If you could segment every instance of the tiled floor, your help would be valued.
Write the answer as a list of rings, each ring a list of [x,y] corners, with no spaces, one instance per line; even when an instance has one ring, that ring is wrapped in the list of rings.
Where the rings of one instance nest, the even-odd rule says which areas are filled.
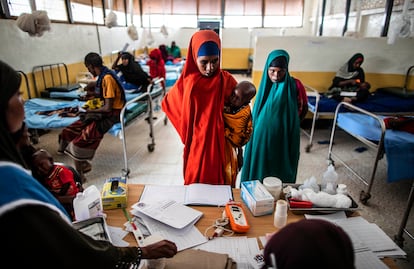
[[[169,122],[164,126],[164,115],[158,110],[154,133],[155,147],[153,152],[149,152],[148,145],[152,142],[149,133],[149,126],[145,120],[139,120],[127,127],[126,134],[128,167],[130,171],[128,181],[129,183],[173,184],[183,184],[182,175],[182,151],[183,147],[175,130]],[[386,183],[386,162],[383,158],[379,163],[374,185],[371,192],[372,196],[367,205],[359,204],[361,215],[369,221],[377,224],[392,238],[397,233],[412,183],[408,181]],[[106,134],[92,162],[93,168],[86,176],[88,180],[86,185],[95,184],[100,190],[106,178],[123,175],[124,163],[124,154],[122,148],[122,142],[119,138]],[[330,128],[322,128],[315,131],[314,144],[310,152],[306,153],[304,149],[308,142],[308,136],[301,134],[301,155],[299,163],[297,183],[300,183],[314,175],[319,181],[327,167],[328,146],[325,142],[329,140]],[[350,163],[356,166],[358,171],[366,175],[371,172],[374,156],[371,150],[358,153],[355,149],[361,146],[358,142],[343,132],[339,131],[335,140],[335,147]],[[341,164],[336,164],[336,170],[339,175],[339,180],[348,186],[350,194],[358,202],[359,192],[367,188],[353,176]],[[407,260],[397,259],[398,268],[414,268],[414,241],[404,234],[405,241],[403,249],[408,253]],[[35,146],[45,148],[55,154],[57,147],[57,140],[58,130],[54,130],[40,137],[40,143]],[[408,221],[407,229],[414,233],[414,210],[411,210],[411,216]],[[69,157],[54,155],[55,161],[65,162],[69,164],[73,163]],[[239,79],[249,79],[239,75]]]

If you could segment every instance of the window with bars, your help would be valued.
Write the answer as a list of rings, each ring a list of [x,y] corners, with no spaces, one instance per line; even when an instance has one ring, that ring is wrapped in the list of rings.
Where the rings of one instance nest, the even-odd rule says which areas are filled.
[[[141,27],[160,27],[165,24],[175,28],[186,27],[196,28],[199,19],[206,19],[223,20],[222,26],[226,28],[237,27],[246,27],[250,28],[259,27],[296,27],[302,25],[303,7],[303,0],[225,0],[222,4],[222,0],[133,0],[134,20],[135,25]],[[32,9],[31,5],[32,1],[36,10],[47,10],[50,20],[80,23],[104,24],[104,15],[109,13],[108,0],[104,0],[105,6],[102,6],[102,0],[69,0],[70,12],[67,11],[66,0],[0,0],[7,18],[18,17],[23,12],[30,13]],[[131,24],[129,4],[122,0],[112,0],[113,5],[112,10],[117,16],[118,25],[126,26]],[[67,17],[71,13],[72,18]]]

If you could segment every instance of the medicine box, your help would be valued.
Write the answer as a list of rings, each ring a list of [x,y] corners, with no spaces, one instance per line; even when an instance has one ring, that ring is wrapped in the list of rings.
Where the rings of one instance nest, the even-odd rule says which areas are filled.
[[[243,201],[247,206],[250,210],[254,216],[260,216],[265,215],[272,214],[274,210],[274,199],[273,197],[259,180],[254,180],[252,181],[245,181],[241,183],[241,197]]]
[[[125,177],[113,177],[106,180],[103,187],[102,194],[102,202],[104,210],[108,209],[125,208],[127,207],[127,186]]]

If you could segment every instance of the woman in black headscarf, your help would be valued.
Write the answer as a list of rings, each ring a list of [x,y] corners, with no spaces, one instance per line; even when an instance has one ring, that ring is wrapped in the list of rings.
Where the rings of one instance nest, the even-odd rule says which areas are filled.
[[[327,94],[328,96],[333,98],[338,101],[343,101],[351,103],[354,102],[361,102],[366,100],[369,95],[370,84],[365,81],[365,74],[363,69],[361,66],[364,60],[364,56],[360,53],[356,53],[339,69],[332,81],[332,85],[331,85]]]
[[[133,55],[127,52],[119,53],[117,58],[112,65],[112,69],[117,72],[122,72],[120,78],[122,82],[124,90],[128,92],[146,92],[147,88],[151,81],[151,79],[149,76],[135,60]],[[121,63],[117,64],[120,58],[121,58]]]
[[[338,269],[355,269],[355,261],[353,245],[350,238],[343,229],[336,225],[327,221],[318,219],[303,219],[303,220],[289,224],[273,235],[266,244],[264,251],[265,264],[262,269],[272,268],[283,269],[301,268]]]

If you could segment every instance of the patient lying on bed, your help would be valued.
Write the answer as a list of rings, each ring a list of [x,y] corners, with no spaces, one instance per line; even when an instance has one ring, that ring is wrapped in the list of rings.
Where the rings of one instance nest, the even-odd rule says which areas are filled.
[[[41,111],[35,113],[37,114],[50,116],[56,114],[61,117],[77,117],[79,114],[79,108],[77,107],[68,107],[64,108],[55,110]]]

